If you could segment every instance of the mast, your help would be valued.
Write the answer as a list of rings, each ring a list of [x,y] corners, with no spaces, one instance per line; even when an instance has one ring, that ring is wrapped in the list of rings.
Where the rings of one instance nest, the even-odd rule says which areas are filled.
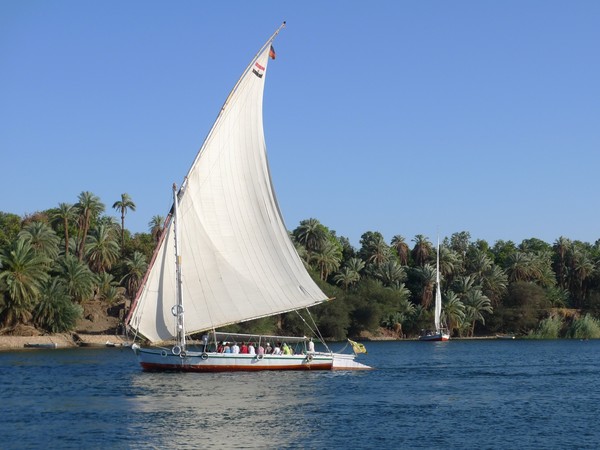
[[[437,244],[436,269],[436,281],[435,314],[435,324],[436,332],[439,332],[441,327],[440,321],[441,311],[441,292],[440,283],[439,260],[439,237],[438,235]]]
[[[174,182],[173,187],[173,203],[174,221],[173,223],[174,231],[175,256],[177,291],[177,303],[171,310],[173,315],[175,316],[176,342],[181,351],[185,351],[186,342],[185,337],[184,314],[181,266],[181,258],[179,245],[178,200],[178,193],[176,184]]]

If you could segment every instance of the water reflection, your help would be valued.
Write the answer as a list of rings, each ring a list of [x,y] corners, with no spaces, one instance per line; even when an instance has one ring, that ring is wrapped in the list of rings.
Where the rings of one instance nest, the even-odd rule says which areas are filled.
[[[245,448],[288,447],[293,443],[302,442],[303,437],[313,432],[308,415],[318,409],[322,393],[318,380],[323,378],[323,373],[309,372],[220,373],[214,374],[158,373],[138,373],[133,375],[132,386],[134,396],[128,399],[131,412],[139,419],[132,426],[137,429],[144,423],[152,423],[145,431],[150,442],[159,447],[195,448],[201,447],[220,448],[241,447]]]

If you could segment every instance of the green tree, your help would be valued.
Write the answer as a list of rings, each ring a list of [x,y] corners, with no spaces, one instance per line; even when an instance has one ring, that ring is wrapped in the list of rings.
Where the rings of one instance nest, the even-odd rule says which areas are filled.
[[[152,237],[155,243],[159,242],[163,232],[165,219],[164,217],[159,215],[154,215],[148,225],[149,229]]]
[[[116,210],[120,212],[121,216],[121,248],[125,247],[124,246],[125,240],[125,216],[128,210],[135,211],[137,207],[131,198],[126,192],[121,195],[121,200],[115,202],[112,207]]]
[[[346,266],[345,266],[334,276],[333,281],[337,284],[343,286],[344,291],[347,291],[349,286],[359,281],[360,279],[360,274],[356,271]]]
[[[64,237],[65,255],[69,255],[69,246],[70,242],[69,237],[69,227],[70,223],[77,219],[77,211],[74,205],[67,203],[59,203],[58,208],[54,210],[51,214],[51,218],[52,222],[55,226],[61,224],[63,228],[64,232]]]
[[[105,206],[95,194],[85,191],[78,195],[78,202],[75,206],[78,214],[78,234],[79,232],[77,250],[79,261],[82,261],[85,253],[85,247],[87,239],[87,235],[91,227],[92,223],[104,210]]]
[[[91,299],[94,295],[95,281],[94,275],[90,270],[88,266],[70,255],[60,259],[57,267],[58,275],[64,284],[67,292],[72,299],[78,303]]]
[[[460,329],[465,319],[465,307],[457,294],[451,291],[447,291],[445,302],[443,302],[442,314],[441,318],[443,322],[447,323],[448,329],[451,333],[457,328]]]
[[[146,273],[148,266],[146,258],[141,252],[134,252],[131,258],[126,259],[125,264],[127,269],[127,273],[123,278],[120,283],[125,285],[128,295],[132,298],[135,296]]]
[[[473,289],[468,292],[464,298],[463,302],[465,306],[465,319],[471,322],[470,336],[474,336],[475,325],[478,321],[485,325],[485,320],[484,313],[493,314],[493,308],[489,299],[478,289]]]
[[[430,264],[426,264],[415,268],[416,273],[421,282],[421,304],[426,310],[430,306],[432,302],[434,289],[436,280],[436,268]]]
[[[508,285],[508,279],[506,273],[498,266],[494,265],[480,276],[483,292],[490,300],[493,306],[498,306],[501,302],[501,300],[506,293]]]
[[[45,256],[36,252],[32,247],[29,241],[24,239],[17,239],[11,246],[6,248],[0,257],[0,265],[2,269],[0,273],[0,292],[4,292],[4,304],[1,312],[2,320],[5,325],[14,325],[20,322],[25,323],[31,319],[31,312],[40,295],[43,284],[49,277],[47,270],[49,259]]]
[[[389,260],[390,254],[390,250],[385,241],[382,234],[378,232],[369,231],[362,234],[360,241],[361,247],[358,253],[360,257],[364,261],[372,263],[377,266]]]
[[[342,258],[341,245],[334,239],[329,239],[318,249],[313,252],[311,259],[316,265],[319,270],[321,280],[326,280],[330,273],[335,272],[339,267]]]
[[[415,242],[415,246],[413,247],[412,254],[413,259],[418,266],[424,266],[427,261],[429,261],[433,252],[433,248],[431,242],[423,235],[418,234],[414,237],[413,242]]]
[[[391,241],[391,247],[395,249],[397,253],[400,264],[407,267],[409,260],[410,250],[408,245],[405,241],[404,237],[400,235],[395,235]]]
[[[72,303],[64,286],[58,278],[54,278],[45,283],[41,291],[40,299],[33,312],[33,318],[35,325],[51,333],[58,333],[70,331],[75,328],[77,320],[81,318],[83,313],[83,308],[79,305]]]
[[[18,236],[21,239],[27,240],[36,252],[45,256],[50,260],[54,260],[58,257],[59,251],[58,245],[60,240],[54,231],[46,223],[40,222],[31,222],[24,227]]]
[[[16,239],[19,232],[21,228],[21,220],[19,216],[15,214],[0,212],[0,249],[1,249],[12,244],[12,242]]]
[[[328,240],[328,230],[317,219],[311,218],[310,219],[301,221],[298,227],[293,231],[293,235],[296,241],[302,244],[306,248],[307,254],[306,261],[309,262],[312,257],[312,254],[320,249]]]
[[[399,286],[406,278],[406,273],[403,267],[399,263],[394,260],[390,260],[382,264],[375,268],[374,273],[375,277],[381,281],[385,287],[395,286]]]
[[[553,268],[556,275],[557,281],[560,287],[564,289],[567,288],[567,272],[568,256],[572,250],[572,244],[570,240],[562,236],[555,241],[553,246],[554,256]]]
[[[117,242],[114,228],[100,225],[93,230],[90,236],[88,236],[86,248],[86,255],[90,268],[96,272],[102,272],[111,268],[118,259],[119,255],[119,245]]]

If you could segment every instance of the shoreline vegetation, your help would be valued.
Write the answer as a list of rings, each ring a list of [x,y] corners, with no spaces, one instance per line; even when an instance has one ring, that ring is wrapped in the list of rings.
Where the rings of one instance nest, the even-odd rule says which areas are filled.
[[[5,351],[50,349],[94,348],[102,348],[111,347],[124,348],[131,346],[133,341],[126,336],[107,334],[58,333],[60,334],[33,336],[18,336],[0,335],[0,352]],[[372,337],[361,339],[366,342],[387,341],[418,341],[418,338],[403,338],[388,336],[372,336]],[[452,340],[486,340],[501,339],[501,337],[495,336],[478,336],[474,337],[455,338]]]
[[[126,192],[112,206],[118,213],[119,219],[106,214],[106,205],[91,192],[80,192],[76,203],[59,203],[57,207],[21,216],[0,211],[0,339],[25,338],[17,342],[31,343],[64,333],[83,336],[118,335],[124,330],[128,312],[145,275],[164,228],[165,217],[154,216],[148,224],[148,233],[130,233],[125,226],[126,213],[135,211],[135,204]],[[570,338],[577,339],[600,339],[600,239],[593,243],[574,241],[562,236],[550,244],[536,238],[525,239],[519,244],[501,239],[492,244],[480,239],[473,240],[467,230],[440,237],[440,267],[442,299],[442,321],[450,329],[452,339],[505,335],[542,339]],[[324,338],[329,341],[415,338],[433,325],[433,302],[436,279],[436,251],[431,239],[421,234],[408,239],[398,233],[387,241],[379,231],[366,231],[361,237],[359,247],[312,217],[302,221],[288,234],[306,268],[330,301],[311,308],[310,313]],[[217,330],[234,333],[282,335],[303,335],[309,333],[305,321],[294,312],[255,320]]]

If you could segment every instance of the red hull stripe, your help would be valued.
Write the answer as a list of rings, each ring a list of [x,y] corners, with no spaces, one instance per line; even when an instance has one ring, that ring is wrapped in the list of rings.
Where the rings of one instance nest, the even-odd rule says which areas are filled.
[[[258,366],[214,365],[206,365],[208,364],[196,365],[166,364],[150,363],[142,362],[140,363],[144,371],[167,371],[190,372],[221,372],[244,371],[257,371],[274,370],[278,371],[285,370],[331,370],[334,363],[313,364],[305,364],[290,366],[286,365],[276,366]]]

